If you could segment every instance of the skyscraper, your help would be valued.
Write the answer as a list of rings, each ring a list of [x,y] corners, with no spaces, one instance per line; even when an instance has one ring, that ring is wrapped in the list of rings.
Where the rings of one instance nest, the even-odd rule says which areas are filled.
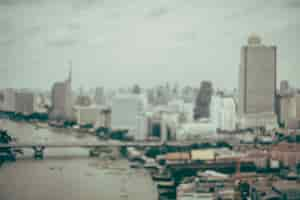
[[[194,111],[194,119],[196,120],[202,118],[209,118],[210,116],[210,109],[211,97],[213,93],[212,83],[209,81],[202,81],[201,84],[201,86],[198,94],[196,98],[195,106]]]
[[[239,99],[238,112],[240,117],[246,120],[245,126],[264,126],[269,122],[273,123],[275,115],[276,99],[276,47],[263,45],[260,38],[255,35],[251,35],[248,39],[248,45],[241,47],[241,58],[239,80]],[[256,124],[261,122],[264,121],[263,124]],[[260,117],[264,117],[262,121]]]
[[[57,82],[53,85],[52,92],[52,108],[49,115],[50,119],[61,120],[72,120],[73,118],[72,105],[72,93],[71,89],[72,73],[71,68],[70,70],[68,79],[62,82]]]

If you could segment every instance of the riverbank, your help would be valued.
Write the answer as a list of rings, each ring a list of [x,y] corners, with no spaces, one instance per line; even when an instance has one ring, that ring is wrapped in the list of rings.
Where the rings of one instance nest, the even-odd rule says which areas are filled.
[[[76,200],[87,199],[92,200],[96,199],[117,200],[131,199],[129,200],[158,200],[156,188],[148,172],[143,169],[130,169],[128,160],[122,159],[113,160],[100,158],[92,158],[88,157],[88,149],[82,148],[71,148],[69,149],[46,149],[45,156],[45,160],[41,160],[37,161],[32,158],[32,150],[25,150],[24,155],[18,158],[17,162],[11,163],[5,163],[0,169],[0,199],[33,200],[71,199]],[[95,136],[86,135],[82,138],[76,137],[77,133],[72,131],[54,130],[51,128],[36,129],[31,125],[27,123],[18,123],[7,120],[2,120],[1,126],[20,142],[74,142],[83,140],[90,142],[98,140]]]

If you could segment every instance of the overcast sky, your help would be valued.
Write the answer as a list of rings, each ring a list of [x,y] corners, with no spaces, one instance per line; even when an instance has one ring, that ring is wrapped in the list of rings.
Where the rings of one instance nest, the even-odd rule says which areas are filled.
[[[198,86],[201,80],[212,80],[216,87],[232,88],[237,87],[238,79],[238,67],[240,60],[240,47],[246,43],[249,34],[256,33],[262,37],[263,43],[277,45],[278,49],[278,79],[289,79],[294,86],[300,87],[300,0],[294,0],[195,0],[0,0],[0,88],[10,87],[25,88],[39,88],[50,89],[54,82],[65,79],[68,72],[68,63],[71,59],[73,63],[73,87],[77,88],[82,85],[86,88],[100,86],[113,88],[127,86],[137,83],[144,87],[150,87],[167,81]]]

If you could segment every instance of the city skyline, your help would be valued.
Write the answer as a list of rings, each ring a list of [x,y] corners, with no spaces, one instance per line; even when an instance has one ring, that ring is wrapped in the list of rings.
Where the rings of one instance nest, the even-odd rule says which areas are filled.
[[[216,88],[238,88],[239,51],[241,46],[246,44],[247,37],[253,32],[261,36],[266,45],[275,45],[278,49],[278,68],[277,89],[281,80],[287,79],[295,88],[300,86],[297,76],[300,72],[298,65],[299,61],[297,54],[300,45],[296,37],[300,30],[298,21],[300,4],[293,0],[286,1],[274,0],[270,3],[257,1],[245,2],[234,1],[226,2],[227,7],[221,2],[199,2],[163,1],[154,3],[144,2],[125,2],[112,1],[108,2],[92,1],[84,2],[75,0],[58,2],[41,1],[33,0],[28,2],[22,1],[1,1],[0,6],[0,20],[3,27],[0,32],[1,88],[11,87],[16,88],[39,88],[49,90],[54,82],[64,79],[69,68],[68,63],[71,59],[73,63],[73,88],[78,88],[82,85],[88,88],[103,86],[107,88],[114,88],[127,87],[137,83],[144,87],[150,87],[167,82],[178,82],[182,85],[190,85],[199,87],[199,83],[203,80],[211,80]],[[226,73],[226,81],[223,80]]]

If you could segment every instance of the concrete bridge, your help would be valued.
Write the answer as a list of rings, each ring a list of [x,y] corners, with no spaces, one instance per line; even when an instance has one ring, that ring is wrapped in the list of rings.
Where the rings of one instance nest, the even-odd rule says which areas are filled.
[[[3,149],[16,149],[18,150],[27,148],[32,149],[33,149],[35,158],[43,158],[44,153],[44,149],[49,148],[90,148],[90,155],[96,148],[101,147],[156,147],[161,147],[165,146],[174,147],[188,147],[195,143],[187,142],[179,142],[175,141],[163,142],[157,141],[159,142],[147,141],[134,141],[130,142],[118,141],[100,141],[96,142],[91,142],[69,143],[57,143],[59,142],[53,143],[18,143],[0,144],[0,150]]]
[[[57,142],[53,143],[18,143],[0,144],[0,148],[31,148],[35,147],[54,148],[69,148],[80,147],[84,148],[99,147],[159,147],[163,146],[178,147],[188,147],[192,145],[197,144],[196,142],[186,142],[172,141],[164,142],[156,141],[158,142],[148,141],[134,141],[130,142],[118,141],[111,140],[107,141],[90,142],[68,143],[61,143]]]

